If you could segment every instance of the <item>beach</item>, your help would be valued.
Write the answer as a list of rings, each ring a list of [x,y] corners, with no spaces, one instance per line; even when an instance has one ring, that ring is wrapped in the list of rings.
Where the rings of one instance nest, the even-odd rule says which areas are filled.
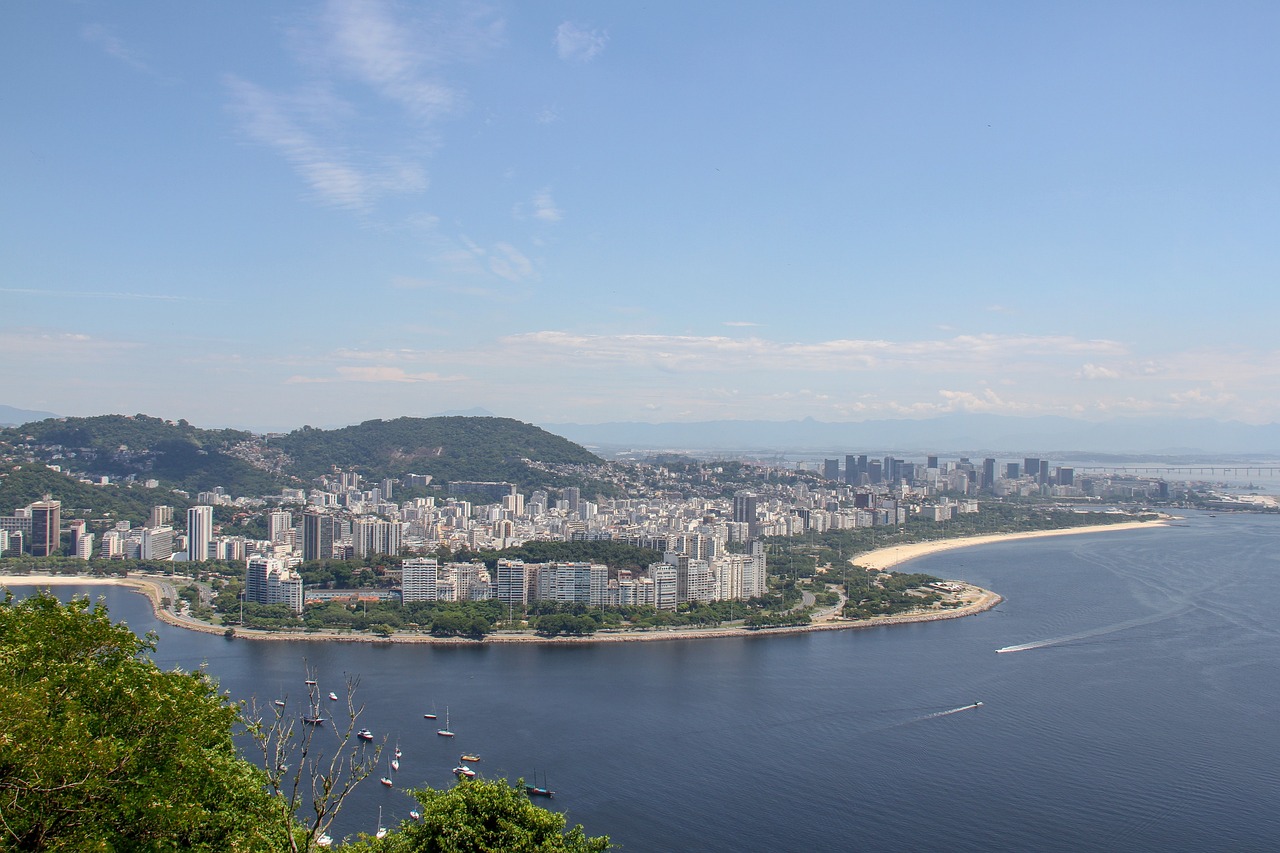
[[[898,615],[851,620],[838,616],[838,607],[819,611],[810,625],[755,629],[740,627],[689,627],[643,630],[601,631],[586,637],[540,637],[529,631],[495,631],[480,641],[463,638],[441,638],[418,634],[395,634],[385,637],[364,633],[324,631],[285,632],[235,628],[235,638],[276,641],[311,640],[381,644],[394,643],[445,645],[469,645],[500,643],[528,643],[560,645],[766,636],[832,630],[846,630],[959,618],[989,610],[1003,601],[998,593],[955,580],[963,589],[943,597],[949,605]],[[1008,541],[1163,526],[1163,520],[996,534],[895,545],[857,555],[848,561],[855,566],[883,571],[920,557],[944,551]],[[126,586],[148,597],[159,620],[171,625],[210,634],[224,634],[228,629],[179,615],[161,606],[162,599],[178,600],[172,579],[142,574],[113,577],[32,574],[0,576],[0,587],[105,584]]]

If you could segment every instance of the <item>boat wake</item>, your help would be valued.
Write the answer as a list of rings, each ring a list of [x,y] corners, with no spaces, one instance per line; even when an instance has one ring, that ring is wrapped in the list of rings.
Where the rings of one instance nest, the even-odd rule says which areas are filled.
[[[1085,631],[1077,633],[1028,643],[1008,646],[996,649],[996,653],[1008,653],[1034,650],[1092,639],[1114,633],[1162,621],[1179,616],[1191,610],[1194,605],[1186,605],[1176,609]]]
[[[951,715],[975,709],[983,706],[984,702],[978,701],[971,704],[951,709],[928,714],[917,719],[922,721]]]

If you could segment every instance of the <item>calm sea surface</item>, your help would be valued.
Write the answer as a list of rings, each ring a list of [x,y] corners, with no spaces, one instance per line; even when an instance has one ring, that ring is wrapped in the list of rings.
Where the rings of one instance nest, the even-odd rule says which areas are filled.
[[[1196,515],[1170,528],[1061,537],[971,548],[914,561],[909,568],[973,582],[1004,594],[1006,603],[986,614],[948,622],[792,636],[567,648],[511,647],[444,648],[227,640],[159,625],[142,597],[115,588],[104,591],[112,614],[138,630],[157,630],[161,665],[207,668],[235,698],[302,700],[305,665],[318,670],[321,689],[341,692],[344,675],[358,676],[364,724],[405,751],[395,790],[367,781],[343,811],[336,835],[373,830],[380,805],[387,822],[406,816],[411,803],[400,787],[447,784],[460,751],[480,752],[483,775],[546,779],[558,796],[550,803],[592,834],[608,834],[625,851],[1085,851],[1273,851],[1280,842],[1280,516]],[[422,713],[447,708],[456,739],[439,738]]]

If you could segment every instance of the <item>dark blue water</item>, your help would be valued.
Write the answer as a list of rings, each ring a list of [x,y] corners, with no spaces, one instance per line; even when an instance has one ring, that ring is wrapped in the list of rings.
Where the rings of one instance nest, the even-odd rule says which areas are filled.
[[[1280,517],[1196,516],[1173,528],[1060,537],[954,551],[915,561],[910,569],[974,582],[1002,593],[1007,602],[989,613],[947,622],[795,636],[568,648],[508,647],[451,648],[225,640],[156,624],[142,597],[114,589],[106,594],[113,614],[161,636],[157,658],[165,666],[206,666],[236,698],[302,698],[304,664],[316,668],[325,693],[357,674],[366,725],[405,751],[399,783],[444,786],[461,750],[483,754],[477,769],[490,776],[546,776],[557,797],[549,804],[629,851],[781,851],[838,849],[880,851],[1275,850],[1280,844],[1280,673]],[[357,792],[338,822],[338,834],[373,829],[381,805],[388,821],[405,816],[411,804],[401,790],[384,789],[373,779]],[[422,713],[448,705],[456,739],[439,738]]]

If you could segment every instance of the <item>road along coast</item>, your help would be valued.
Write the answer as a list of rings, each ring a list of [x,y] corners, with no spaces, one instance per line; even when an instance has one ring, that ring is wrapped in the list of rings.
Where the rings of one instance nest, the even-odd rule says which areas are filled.
[[[464,646],[500,643],[530,643],[552,645],[569,645],[739,637],[760,637],[830,630],[844,630],[958,618],[990,610],[1004,600],[998,593],[960,582],[963,589],[945,597],[949,605],[898,615],[852,620],[837,616],[838,607],[820,612],[810,625],[755,629],[740,627],[684,628],[614,631],[605,630],[586,637],[541,637],[530,631],[495,631],[480,641],[463,638],[440,638],[417,634],[394,634],[388,637],[350,632],[318,631],[283,632],[236,628],[234,638],[275,641],[311,640],[381,644],[398,643]],[[1049,530],[991,534],[889,546],[855,556],[848,562],[867,569],[887,570],[909,560],[948,550],[1025,539],[1159,527],[1166,522],[1162,519]],[[171,579],[139,574],[122,577],[31,575],[0,576],[0,587],[104,584],[126,586],[148,597],[158,619],[171,625],[210,634],[224,635],[227,629],[179,615],[161,606],[162,599],[178,600]]]

